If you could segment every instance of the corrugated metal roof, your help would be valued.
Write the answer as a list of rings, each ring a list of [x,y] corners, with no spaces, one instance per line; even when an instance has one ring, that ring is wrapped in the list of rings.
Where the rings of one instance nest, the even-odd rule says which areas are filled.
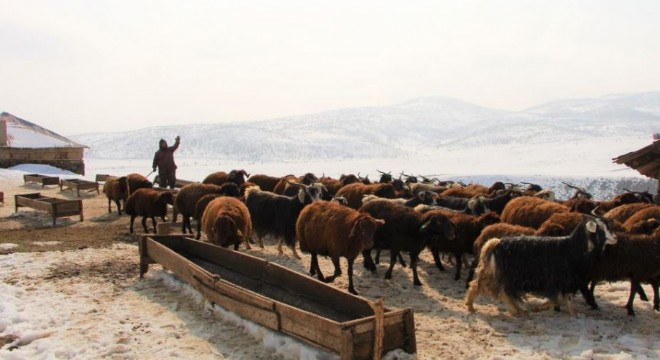
[[[78,143],[65,137],[33,123],[15,116],[6,112],[0,113],[0,120],[7,121],[7,126],[12,128],[23,129],[55,139],[63,144],[58,146],[57,145],[52,147],[78,147],[89,148],[86,146]]]
[[[613,162],[620,164],[624,164],[636,170],[642,174],[651,178],[656,179],[660,179],[660,140],[655,140],[653,143],[641,149],[620,156],[613,159]]]

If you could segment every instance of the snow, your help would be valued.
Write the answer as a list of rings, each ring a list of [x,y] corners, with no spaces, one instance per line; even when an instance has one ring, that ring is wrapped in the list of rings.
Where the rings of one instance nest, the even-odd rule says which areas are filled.
[[[23,148],[38,148],[61,147],[69,147],[72,145],[65,141],[43,134],[38,133],[30,129],[19,127],[15,127],[8,123],[7,129],[7,133],[10,140],[10,144],[12,147]]]

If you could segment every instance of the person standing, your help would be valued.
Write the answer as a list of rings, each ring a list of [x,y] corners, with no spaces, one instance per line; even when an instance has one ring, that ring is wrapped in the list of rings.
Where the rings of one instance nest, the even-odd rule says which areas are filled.
[[[180,144],[180,136],[175,137],[175,144],[169,148],[167,143],[164,139],[160,139],[159,144],[159,150],[155,153],[152,167],[154,173],[158,167],[159,186],[162,188],[170,187],[170,189],[174,189],[176,180],[176,171],[177,167],[174,161],[174,153],[178,148]]]

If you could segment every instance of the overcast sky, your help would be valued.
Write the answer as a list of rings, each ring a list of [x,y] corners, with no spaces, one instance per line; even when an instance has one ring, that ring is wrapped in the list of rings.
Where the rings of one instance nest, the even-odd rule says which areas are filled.
[[[143,1],[0,0],[0,109],[65,135],[87,132],[131,130],[150,126],[190,123],[256,120],[356,106],[388,105],[423,96],[446,96],[493,108],[519,110],[560,98],[585,98],[609,94],[660,90],[660,1],[575,1],[462,1],[285,1],[175,1],[171,0]]]

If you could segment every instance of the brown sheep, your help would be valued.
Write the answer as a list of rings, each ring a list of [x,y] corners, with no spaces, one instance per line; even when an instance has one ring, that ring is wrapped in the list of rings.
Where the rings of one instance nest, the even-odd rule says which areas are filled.
[[[526,196],[515,198],[508,202],[501,215],[501,221],[512,224],[526,226],[538,229],[552,214],[570,211],[566,206],[553,202],[534,197]]]
[[[125,204],[125,212],[131,216],[129,229],[129,233],[133,233],[134,221],[137,216],[142,216],[142,223],[145,233],[150,233],[145,222],[148,217],[152,219],[153,228],[156,233],[156,222],[155,217],[165,217],[167,213],[167,204],[171,205],[173,202],[173,193],[169,191],[161,191],[153,189],[147,189],[143,188],[137,190],[130,195]]]
[[[215,194],[235,196],[240,196],[240,192],[237,188],[236,184],[232,183],[227,183],[222,186],[211,184],[193,183],[184,186],[179,191],[175,200],[175,207],[182,216],[182,232],[186,233],[187,230],[191,234],[193,233],[190,218],[194,214],[197,201],[203,196],[207,194]]]
[[[645,203],[632,203],[630,204],[626,204],[615,208],[605,213],[604,217],[608,219],[615,220],[624,223],[629,218],[637,212],[641,210],[655,205],[651,204]]]
[[[486,196],[489,192],[489,188],[482,185],[476,184],[471,184],[464,187],[452,187],[445,190],[440,193],[443,195],[448,196],[452,196],[466,198],[472,198],[476,196]]]
[[[275,177],[263,174],[256,174],[251,176],[247,180],[247,182],[252,183],[260,187],[261,191],[268,191],[273,192],[275,187],[281,178],[279,177]]]
[[[132,173],[126,176],[128,181],[129,187],[129,195],[130,195],[137,190],[141,188],[153,188],[153,183],[144,176],[140,174],[136,173]]]
[[[201,220],[206,209],[209,203],[213,200],[224,195],[218,194],[206,194],[199,199],[196,204],[194,212],[192,218],[197,221],[197,233],[195,237],[198,241],[201,237],[201,232],[202,222]]]
[[[129,195],[129,185],[127,177],[125,176],[119,178],[115,177],[109,177],[104,184],[103,188],[103,192],[105,193],[108,200],[108,213],[111,213],[111,202],[114,201],[117,207],[118,214],[122,215],[121,202],[122,200],[125,205]]]
[[[208,175],[203,181],[204,184],[212,184],[220,186],[228,182],[232,182],[239,186],[245,182],[245,178],[250,176],[245,170],[232,170],[228,173],[221,171],[215,172]]]
[[[348,262],[349,293],[357,295],[353,282],[353,264],[356,257],[364,250],[373,247],[373,237],[376,230],[385,221],[375,219],[367,214],[362,213],[334,202],[319,201],[309,205],[302,210],[296,224],[296,232],[301,251],[311,254],[310,275],[317,275],[320,281],[331,282],[341,274],[339,258],[344,256]],[[331,258],[335,268],[333,276],[329,277],[324,277],[318,264],[317,255],[327,256]]]
[[[372,194],[384,198],[395,198],[395,191],[392,184],[385,184],[379,183],[368,185],[361,183],[352,183],[341,188],[335,195],[339,197],[344,197],[347,199],[349,207],[358,210],[362,205],[362,199],[364,195]]]
[[[655,205],[645,208],[637,212],[629,218],[623,223],[624,228],[630,230],[636,224],[640,222],[646,221],[650,219],[654,219],[660,222],[660,205]]]
[[[238,250],[239,245],[241,241],[245,242],[246,248],[251,249],[248,240],[252,230],[250,213],[244,203],[235,198],[223,196],[214,199],[209,202],[202,217],[202,228],[210,242],[225,247],[234,244],[234,250]]]

